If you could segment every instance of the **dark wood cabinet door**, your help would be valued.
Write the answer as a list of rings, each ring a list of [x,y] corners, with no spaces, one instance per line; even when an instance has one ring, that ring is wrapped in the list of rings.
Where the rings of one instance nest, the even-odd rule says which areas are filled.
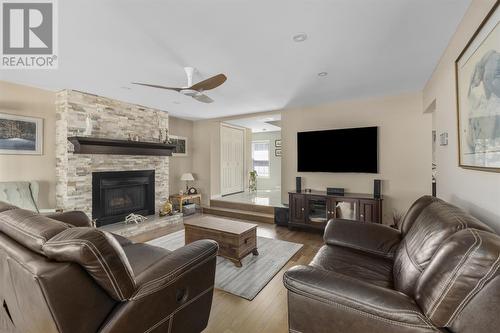
[[[379,207],[379,202],[374,200],[360,200],[360,214],[359,219],[360,221],[377,223],[381,223],[381,213]]]
[[[337,216],[335,216],[336,208],[336,200],[332,198],[328,198],[327,205],[327,209],[328,217],[329,219],[333,219]]]
[[[289,198],[290,214],[290,221],[293,223],[297,223],[304,224],[306,223],[305,204],[305,199],[304,195],[300,194],[290,194]]]

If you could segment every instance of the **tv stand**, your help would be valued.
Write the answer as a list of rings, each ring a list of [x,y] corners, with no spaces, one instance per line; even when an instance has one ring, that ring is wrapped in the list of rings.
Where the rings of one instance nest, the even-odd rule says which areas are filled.
[[[323,230],[329,220],[335,218],[352,220],[375,223],[382,223],[382,198],[376,198],[372,195],[364,194],[347,193],[343,195],[330,195],[323,191],[299,192],[294,191],[289,193],[289,199],[290,215],[289,226]]]

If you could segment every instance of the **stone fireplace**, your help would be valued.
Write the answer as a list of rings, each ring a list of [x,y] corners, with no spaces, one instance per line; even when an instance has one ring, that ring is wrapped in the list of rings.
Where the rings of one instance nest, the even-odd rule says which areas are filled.
[[[158,136],[160,129],[168,129],[168,113],[163,111],[144,107],[94,95],[71,90],[65,90],[57,93],[56,102],[57,117],[56,122],[56,206],[65,210],[82,210],[90,217],[99,216],[103,211],[94,212],[93,188],[94,174],[99,173],[155,171],[152,175],[147,176],[153,181],[148,190],[154,186],[152,200],[147,207],[137,208],[149,197],[139,198],[138,193],[133,194],[133,188],[128,193],[129,197],[115,198],[114,205],[106,208],[109,214],[119,216],[125,214],[125,206],[129,204],[148,215],[158,211],[161,205],[168,199],[169,193],[168,182],[169,178],[169,157],[163,156],[148,156],[104,154],[75,154],[73,144],[68,141],[68,137],[74,136],[124,140],[137,136],[141,141],[152,142],[158,141]],[[108,196],[112,197],[119,194],[117,189],[109,190]],[[108,181],[105,186],[113,186],[112,181]],[[103,224],[111,223],[112,217],[109,221],[105,219]]]
[[[154,201],[155,193],[155,170],[146,170],[144,171],[125,171],[103,172],[94,172],[92,175],[92,217],[96,222],[97,227],[117,222],[123,221],[126,216],[131,213],[141,214],[145,216],[155,214],[155,208]]]

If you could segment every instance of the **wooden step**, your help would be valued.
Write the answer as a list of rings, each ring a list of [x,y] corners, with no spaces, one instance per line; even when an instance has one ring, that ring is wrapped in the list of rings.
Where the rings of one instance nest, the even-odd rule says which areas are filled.
[[[274,224],[274,214],[270,214],[253,211],[249,211],[236,209],[217,207],[202,207],[203,214],[208,214],[245,220],[260,222]]]
[[[246,203],[234,202],[222,200],[210,200],[210,207],[224,208],[229,209],[245,211],[251,212],[255,212],[274,215],[274,207],[270,206],[258,205]]]

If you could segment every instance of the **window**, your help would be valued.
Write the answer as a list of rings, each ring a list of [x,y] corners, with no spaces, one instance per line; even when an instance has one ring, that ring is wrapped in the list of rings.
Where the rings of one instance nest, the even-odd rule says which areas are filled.
[[[269,151],[270,145],[269,141],[252,141],[252,154],[253,168],[257,173],[258,177],[270,177],[270,158]]]

